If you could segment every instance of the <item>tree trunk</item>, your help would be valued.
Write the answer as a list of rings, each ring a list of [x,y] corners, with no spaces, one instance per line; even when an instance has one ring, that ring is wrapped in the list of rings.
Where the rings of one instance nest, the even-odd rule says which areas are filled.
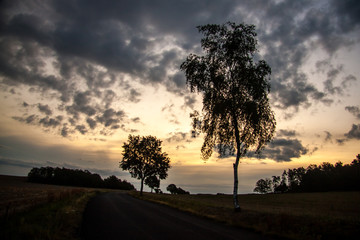
[[[233,193],[234,209],[237,213],[238,212],[241,210],[238,202],[238,168],[240,156],[240,154],[238,153],[236,158],[236,162],[233,164],[234,172],[234,188]],[[238,151],[239,153],[239,150]]]
[[[233,163],[234,173],[234,186],[233,193],[234,209],[236,212],[240,212],[241,210],[241,209],[238,202],[238,167],[240,159],[241,153],[241,148],[240,135],[238,127],[237,119],[235,115],[235,113],[233,117],[233,122],[235,133],[236,143],[237,151],[236,160],[234,164]]]
[[[140,194],[142,197],[143,193],[143,188],[144,178],[141,178],[141,183]]]

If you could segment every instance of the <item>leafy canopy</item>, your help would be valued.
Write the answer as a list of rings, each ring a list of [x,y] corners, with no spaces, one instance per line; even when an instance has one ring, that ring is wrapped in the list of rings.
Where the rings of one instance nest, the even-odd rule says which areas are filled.
[[[268,96],[270,89],[269,84],[271,69],[265,61],[254,62],[253,58],[257,50],[257,45],[255,25],[229,23],[221,25],[210,25],[199,26],[198,30],[205,36],[201,41],[201,46],[206,54],[202,57],[191,53],[180,67],[185,73],[188,84],[192,92],[198,92],[203,94],[203,117],[196,111],[191,115],[195,134],[201,132],[205,133],[204,142],[201,150],[203,159],[208,159],[212,154],[214,147],[218,148],[220,156],[230,151],[234,153],[236,149],[241,156],[252,146],[258,153],[273,136],[276,124],[274,114],[270,108]]]
[[[148,136],[144,137],[129,135],[128,142],[123,143],[123,158],[120,163],[120,167],[124,170],[128,170],[132,177],[142,180],[141,185],[143,185],[144,180],[148,183],[151,179],[147,180],[145,179],[155,177],[159,179],[164,179],[168,176],[167,172],[170,167],[170,160],[166,152],[162,152],[161,144],[162,142],[153,136]]]

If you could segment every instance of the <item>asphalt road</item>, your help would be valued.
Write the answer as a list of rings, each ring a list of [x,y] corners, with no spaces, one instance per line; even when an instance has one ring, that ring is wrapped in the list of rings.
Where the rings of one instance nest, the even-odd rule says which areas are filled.
[[[140,240],[153,239],[159,240],[166,239],[186,239],[190,240],[194,239],[198,240],[229,239],[270,239],[259,234],[240,229],[235,228],[211,221],[207,219],[201,218],[173,209],[169,207],[137,199],[122,193],[104,193],[90,200],[84,212],[82,228],[83,239],[142,239]]]

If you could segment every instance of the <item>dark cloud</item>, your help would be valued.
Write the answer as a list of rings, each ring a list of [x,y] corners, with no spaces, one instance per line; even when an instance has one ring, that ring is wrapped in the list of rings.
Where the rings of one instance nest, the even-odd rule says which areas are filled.
[[[260,157],[261,158],[267,158],[272,159],[278,162],[287,162],[292,161],[293,158],[299,158],[303,155],[307,154],[309,151],[309,149],[303,146],[300,140],[296,139],[275,138],[272,142],[267,145],[265,149],[261,152]]]
[[[334,87],[333,84],[334,81],[343,69],[343,67],[344,66],[340,65],[338,67],[330,69],[327,73],[327,80],[324,82],[325,88],[326,91],[333,95],[334,94],[342,94],[342,88],[338,87]]]
[[[184,99],[184,103],[183,108],[189,107],[190,109],[194,109],[196,102],[196,97],[193,95],[188,95],[190,96],[185,96]]]
[[[130,92],[129,100],[132,102],[136,103],[140,101],[139,97],[141,96],[141,92],[140,94],[137,90],[134,89],[131,89]]]
[[[355,140],[360,140],[360,124],[353,124],[351,128],[348,132],[344,134],[345,138],[342,138],[336,139],[336,143],[340,145],[344,145],[347,141],[354,139]]]
[[[52,112],[50,108],[47,104],[45,105],[41,105],[43,104],[39,103],[38,106],[39,111],[47,115],[52,115]]]
[[[353,124],[351,130],[347,133],[344,135],[349,139],[353,139],[360,140],[360,124]]]
[[[103,97],[103,101],[105,104],[105,108],[109,108],[111,105],[113,101],[115,101],[117,95],[116,94],[113,90],[109,89],[107,90],[102,93]]]
[[[310,150],[306,147],[302,145],[301,141],[295,138],[295,137],[299,135],[295,130],[287,130],[281,129],[276,132],[276,137],[269,144],[265,146],[265,149],[257,156],[262,159],[269,158],[267,159],[272,159],[278,162],[287,162],[292,161],[293,158],[299,158],[303,155],[310,153]],[[248,155],[251,157],[254,156],[254,152],[250,152]],[[315,147],[311,152],[318,150]]]
[[[301,67],[315,47],[320,47],[326,50],[330,56],[340,48],[350,46],[356,42],[349,41],[346,34],[355,31],[359,29],[359,22],[354,18],[351,26],[346,31],[342,28],[343,24],[348,17],[345,11],[338,12],[339,6],[333,2],[323,1],[313,2],[305,0],[303,1],[284,1],[278,4],[260,4],[252,3],[243,8],[248,11],[250,16],[249,19],[267,19],[266,30],[260,26],[259,38],[264,47],[265,53],[264,58],[269,63],[272,68],[272,91],[273,101],[276,107],[283,109],[293,109],[296,111],[301,107],[309,107],[313,100],[323,102],[326,106],[334,102],[329,98],[328,94],[340,93],[344,91],[339,87],[334,85],[335,79],[340,76],[338,71],[328,71],[329,76],[324,78],[325,91],[318,89],[308,81],[308,76],[302,71]],[[323,61],[323,67],[328,68],[331,62],[331,57],[330,58]],[[354,9],[358,8],[359,4],[354,2]],[[257,11],[257,15],[251,14]],[[317,66],[322,66],[319,62]]]
[[[73,100],[73,104],[71,106],[67,106],[66,109],[67,112],[72,115],[76,118],[78,118],[79,113],[83,113],[87,115],[88,116],[92,116],[96,114],[96,109],[92,106],[90,105],[91,97],[91,92],[89,91],[85,91],[87,92],[77,92],[74,96]]]
[[[25,117],[14,116],[11,118],[20,122],[23,122],[28,124],[32,124],[36,122],[36,120],[37,122],[39,117],[38,116],[33,114],[34,115],[32,115]]]
[[[325,138],[325,142],[332,142],[332,134],[330,132],[326,131],[324,131],[326,135]]]
[[[333,10],[336,16],[338,16],[338,25],[342,32],[349,32],[355,29],[359,28],[360,22],[360,15],[359,17],[360,6],[359,2],[355,0],[351,0],[341,1],[332,0],[330,4],[333,4]]]
[[[360,110],[358,106],[346,106],[345,109],[346,110],[350,112],[352,114],[359,120],[360,120]]]
[[[80,132],[80,133],[84,135],[85,134],[87,133],[87,129],[86,129],[85,125],[77,125],[75,128],[76,130]]]
[[[297,134],[295,130],[287,130],[281,129],[276,132],[277,137],[295,137]]]
[[[139,123],[140,122],[140,118],[138,117],[134,117],[136,118],[132,118],[131,121],[135,123]]]
[[[70,134],[74,133],[74,130],[70,129],[68,126],[68,124],[64,124],[61,129],[60,132],[61,136],[65,137],[69,137]]]
[[[60,125],[61,123],[62,122],[58,120],[60,119],[52,118],[51,118],[47,116],[43,118],[42,117],[39,121],[39,124],[42,125],[47,128],[50,127],[56,127]]]
[[[91,118],[87,118],[86,121],[91,129],[94,129],[95,128],[97,124],[96,121]]]
[[[24,168],[28,168],[30,169],[34,167],[41,167],[44,165],[40,163],[28,162],[15,159],[0,157],[0,165],[5,166],[3,165],[19,167]]]
[[[342,145],[344,145],[347,140],[348,142],[348,139],[336,139],[337,144]]]
[[[189,139],[189,134],[184,132],[175,132],[170,134],[172,135],[164,140],[168,142],[170,143],[173,142],[179,142],[188,141]]]
[[[353,83],[357,81],[357,78],[351,74],[350,74],[346,76],[341,83],[342,88],[345,89],[349,89],[349,87],[351,87]]]
[[[113,109],[106,109],[102,115],[103,116],[97,117],[97,120],[102,123],[106,126],[110,126],[114,124],[114,123],[118,123],[125,115],[126,114],[122,111],[116,111]]]
[[[124,120],[126,113],[121,109],[115,109],[113,103],[125,95],[126,101],[139,102],[141,94],[134,86],[132,82],[157,86],[162,85],[170,92],[184,97],[186,107],[194,108],[195,98],[187,96],[185,76],[179,71],[179,66],[189,53],[200,53],[199,46],[201,35],[197,33],[196,26],[209,23],[223,23],[229,20],[256,24],[262,57],[272,68],[272,87],[271,98],[274,106],[288,111],[287,117],[291,117],[301,108],[309,108],[314,102],[320,102],[328,106],[334,102],[334,96],[340,96],[357,80],[355,76],[345,73],[341,65],[333,67],[332,62],[338,49],[352,47],[359,39],[360,21],[358,15],[359,1],[311,1],[307,0],[291,1],[239,1],[225,0],[220,5],[217,1],[201,0],[190,3],[184,0],[174,2],[157,0],[151,1],[108,1],[82,0],[66,2],[58,0],[38,2],[34,0],[23,1],[15,0],[2,1],[0,25],[0,74],[2,78],[1,85],[9,87],[7,91],[15,91],[17,86],[22,86],[45,98],[56,99],[63,115],[67,114],[67,124],[64,119],[58,127],[63,136],[79,131],[75,126],[84,126],[83,132],[88,134],[99,127],[111,129],[123,128],[119,121]],[[324,89],[320,89],[310,82],[308,75],[304,73],[302,67],[315,48],[324,49],[329,56],[316,64],[317,69],[324,75],[323,82]],[[48,116],[56,111],[43,102],[38,104],[38,110]],[[49,118],[42,121],[41,127],[54,126]],[[109,108],[113,112],[122,112],[121,116],[107,117]],[[33,123],[34,119],[25,120],[26,116],[22,116],[24,122]],[[121,93],[115,92],[114,87],[121,87]],[[171,122],[177,123],[176,116],[171,116]],[[53,69],[54,73],[49,73],[49,69]]]

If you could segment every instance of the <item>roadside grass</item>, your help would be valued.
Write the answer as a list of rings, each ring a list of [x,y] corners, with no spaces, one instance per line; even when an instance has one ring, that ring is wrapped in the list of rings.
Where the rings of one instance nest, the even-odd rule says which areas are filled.
[[[253,230],[268,235],[283,237],[291,239],[357,239],[360,233],[360,192],[336,192],[314,193],[274,194],[259,195],[257,194],[239,195],[239,203],[243,210],[239,213],[233,212],[232,195],[177,195],[144,193],[141,197],[138,192],[130,192],[132,196],[142,199],[170,206],[195,215],[204,217],[230,225]]]
[[[80,239],[80,228],[82,220],[82,215],[87,203],[89,199],[95,196],[99,191],[91,191],[84,189],[71,189],[73,190],[63,191],[57,194],[51,192],[48,196],[48,203],[34,207],[25,211],[12,214],[11,216],[3,216],[1,220],[0,239],[66,239],[70,240],[75,239]]]

